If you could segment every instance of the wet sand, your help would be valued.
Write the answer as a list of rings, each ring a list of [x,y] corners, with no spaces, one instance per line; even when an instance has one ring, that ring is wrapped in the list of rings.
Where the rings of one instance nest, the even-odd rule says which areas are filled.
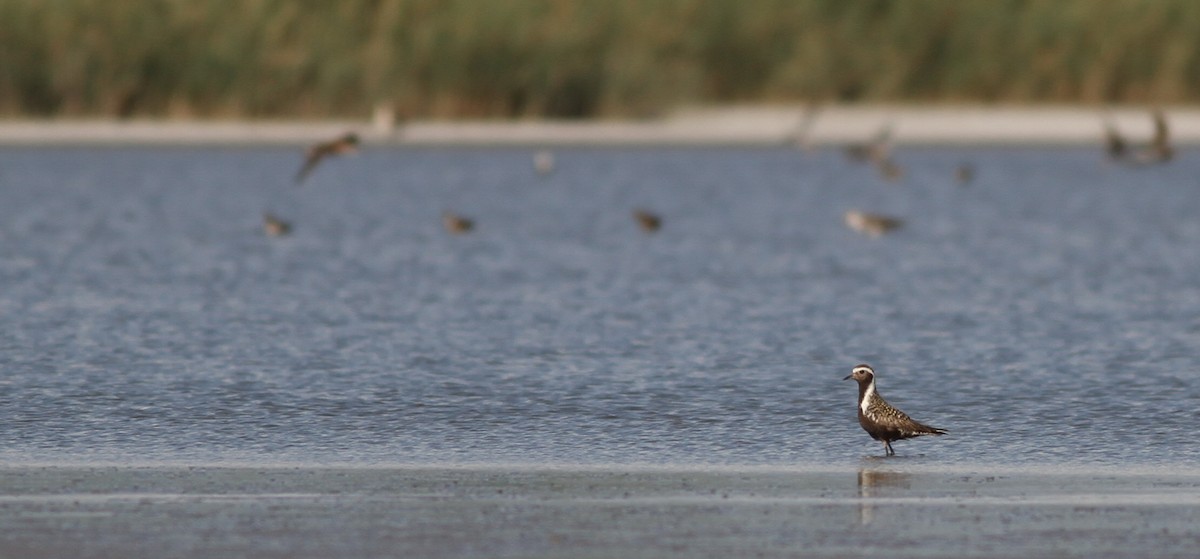
[[[7,557],[661,557],[1194,557],[1200,541],[1200,472],[974,468],[941,469],[894,460],[865,460],[859,468],[511,466],[382,466],[364,467],[292,466],[0,466],[0,552]]]
[[[682,109],[660,118],[634,121],[604,120],[570,121],[511,120],[467,121],[414,121],[392,126],[364,121],[288,121],[16,120],[0,121],[0,145],[152,144],[211,145],[240,144],[305,144],[328,139],[349,130],[357,131],[369,145],[589,145],[658,144],[699,145],[794,145],[809,113],[805,105]],[[1131,142],[1147,142],[1153,130],[1148,107],[1079,107],[949,106],[827,106],[816,112],[801,142],[808,146],[833,145],[866,141],[888,124],[894,127],[894,142],[905,145],[944,144],[1101,144],[1104,118],[1110,116]],[[1180,143],[1200,143],[1200,108],[1166,107],[1173,138]]]

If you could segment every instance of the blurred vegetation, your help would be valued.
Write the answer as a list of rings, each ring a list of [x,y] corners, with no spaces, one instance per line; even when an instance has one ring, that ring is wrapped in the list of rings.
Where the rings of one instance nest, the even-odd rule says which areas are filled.
[[[1200,101],[1200,21],[1200,2],[1191,0],[697,0],[0,0],[0,116],[364,117],[380,102],[409,117],[646,116],[680,104],[819,101],[866,102],[1176,103]]]

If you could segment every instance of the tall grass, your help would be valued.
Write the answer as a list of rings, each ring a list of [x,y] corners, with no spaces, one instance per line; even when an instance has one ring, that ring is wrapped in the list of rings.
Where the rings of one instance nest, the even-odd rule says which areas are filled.
[[[548,116],[565,117],[649,115],[681,103],[829,101],[850,102],[957,102],[1180,103],[1200,101],[1200,3],[1193,0],[713,0],[172,0],[0,0],[0,115],[95,116],[294,117],[361,116],[383,102],[413,117]]]

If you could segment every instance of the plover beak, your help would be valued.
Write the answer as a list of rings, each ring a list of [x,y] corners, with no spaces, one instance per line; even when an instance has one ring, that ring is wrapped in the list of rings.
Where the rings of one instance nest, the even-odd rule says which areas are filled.
[[[848,375],[842,379],[844,380],[848,380],[852,378],[853,374],[849,375]]]

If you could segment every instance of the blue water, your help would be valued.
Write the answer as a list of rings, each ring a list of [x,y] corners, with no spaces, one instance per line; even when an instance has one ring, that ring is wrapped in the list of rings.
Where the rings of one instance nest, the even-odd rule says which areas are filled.
[[[1098,149],[908,148],[896,156],[908,173],[893,185],[831,150],[805,154],[785,149],[681,148],[560,149],[552,176],[537,176],[528,149],[377,148],[324,164],[300,189],[290,183],[302,155],[295,148],[8,148],[0,156],[0,461],[516,462],[597,463],[843,464],[883,453],[855,423],[855,385],[841,380],[860,361],[875,365],[882,394],[917,419],[952,431],[950,436],[895,443],[899,458],[934,463],[1184,465],[1200,464],[1200,356],[1200,160],[1187,151],[1169,166],[1131,170],[1103,163]],[[898,215],[908,227],[878,240],[843,227],[841,214],[852,207]],[[476,218],[476,232],[455,238],[440,229],[443,209]],[[263,210],[293,221],[294,235],[270,239],[260,231]],[[629,214],[639,206],[665,217],[658,235],[641,233]],[[978,178],[965,188],[953,182],[954,167],[973,162]]]

